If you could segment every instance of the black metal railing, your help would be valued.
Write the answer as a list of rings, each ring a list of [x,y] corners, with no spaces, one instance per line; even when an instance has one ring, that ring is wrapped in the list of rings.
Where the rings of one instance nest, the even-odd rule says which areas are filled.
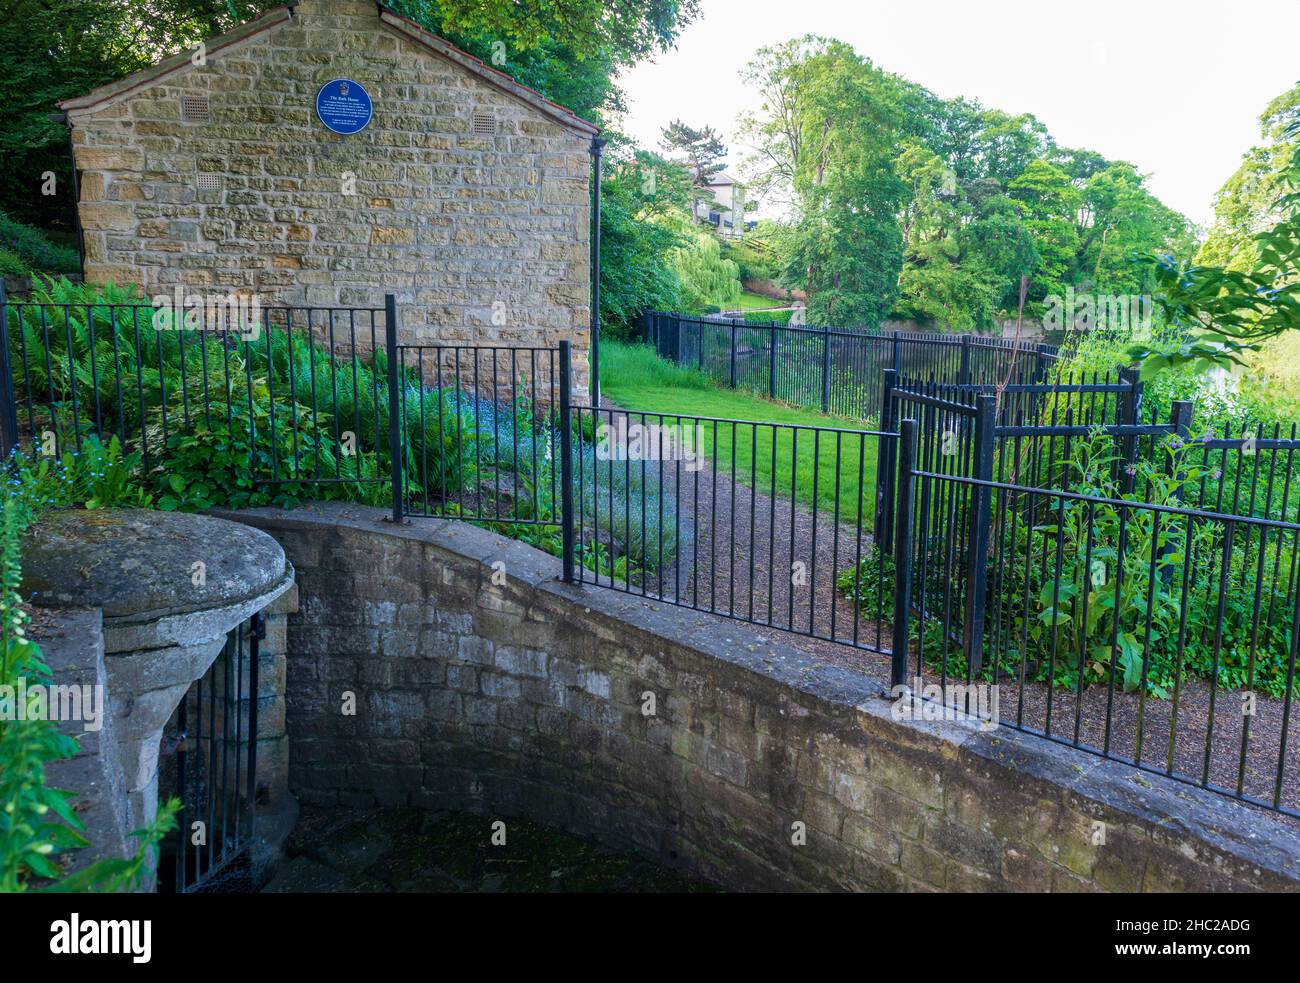
[[[696,368],[720,383],[786,402],[861,420],[877,420],[881,405],[883,372],[888,369],[909,377],[950,384],[993,384],[1011,377],[1025,382],[1045,378],[1057,360],[1057,347],[1002,338],[935,333],[889,332],[800,325],[757,324],[738,319],[690,317],[668,312],[647,312],[643,317],[645,340],[665,359]]]
[[[180,893],[229,889],[237,881],[247,890],[251,884],[247,853],[253,839],[257,797],[257,750],[260,641],[265,637],[265,619],[260,613],[228,634],[226,644],[208,670],[187,692],[164,730],[160,788],[162,796],[174,795],[182,801],[176,832],[164,848],[159,871],[159,890]]]
[[[997,722],[1268,808],[1300,816],[1300,768],[1290,731],[1300,622],[1300,523],[995,482],[915,468],[901,473],[899,499],[918,505],[899,513],[900,537],[894,553],[898,574],[893,683],[913,688],[935,685],[945,694],[954,683],[973,699],[979,687],[996,692]],[[977,600],[962,573],[974,549],[986,551],[984,629],[973,636],[968,623]],[[979,544],[951,517],[983,494],[993,505],[987,540]],[[915,437],[915,424],[908,422],[903,440]]]
[[[233,335],[228,326],[158,324],[110,305],[0,305],[12,400],[0,400],[6,440],[36,454],[76,448],[90,436],[114,436],[140,455],[139,475],[160,490],[201,460],[225,489],[293,482],[299,497],[336,496],[391,506],[394,519],[458,517],[525,538],[562,556],[565,578],[793,634],[898,682],[918,677],[1016,686],[1017,726],[1057,740],[1064,699],[1079,719],[1069,742],[1148,768],[1154,744],[1169,745],[1166,773],[1275,809],[1294,810],[1297,785],[1287,739],[1295,653],[1300,514],[1296,426],[1200,432],[1189,405],[1178,402],[1163,420],[1142,406],[1142,384],[1131,375],[1046,379],[1051,352],[966,338],[919,338],[762,326],[754,343],[750,326],[675,318],[654,340],[735,385],[879,420],[876,428],[835,428],[594,407],[575,398],[571,346],[517,347],[400,343],[397,305],[390,295],[383,309],[269,312],[255,338]],[[1265,710],[1227,751],[1225,706],[1248,699]],[[835,402],[836,366],[859,376],[875,403]]]
[[[405,438],[402,512],[413,516],[452,515],[474,521],[558,525],[560,467],[556,437],[561,396],[560,348],[431,345],[397,345],[396,372],[406,383],[399,387],[396,415]]]
[[[386,448],[386,408],[381,389],[385,357],[383,308],[266,307],[238,320],[217,307],[181,311],[145,304],[13,303],[0,296],[0,344],[10,367],[0,415],[4,456],[17,446],[34,456],[60,457],[67,450],[80,451],[87,438],[117,439],[126,453],[139,452],[145,470],[165,474],[174,463],[199,456],[237,487],[296,482],[377,483],[384,480],[378,458]]]
[[[887,617],[891,601],[884,588],[856,603],[835,586],[841,571],[854,568],[870,553],[877,492],[874,470],[879,442],[897,439],[882,432],[573,406],[573,579],[755,624],[875,652],[888,651]]]

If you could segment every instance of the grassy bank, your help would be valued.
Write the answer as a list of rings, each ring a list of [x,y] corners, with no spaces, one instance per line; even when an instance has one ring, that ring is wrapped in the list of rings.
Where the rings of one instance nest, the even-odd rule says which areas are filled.
[[[603,394],[624,409],[728,420],[755,421],[777,427],[707,422],[703,430],[709,465],[734,474],[741,484],[771,494],[774,477],[777,494],[794,497],[807,508],[834,509],[838,490],[842,520],[854,522],[861,493],[864,524],[874,517],[878,437],[861,434],[861,423],[771,401],[746,393],[722,388],[694,369],[677,366],[662,360],[649,347],[610,342],[601,348],[601,382]],[[822,432],[819,437],[809,428],[829,428],[848,433]],[[775,433],[775,467],[772,459]]]

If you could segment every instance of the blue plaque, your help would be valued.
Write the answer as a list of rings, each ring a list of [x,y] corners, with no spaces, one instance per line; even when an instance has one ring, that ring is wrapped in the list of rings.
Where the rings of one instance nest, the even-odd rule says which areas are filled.
[[[372,100],[362,85],[350,79],[335,79],[325,84],[318,93],[316,101],[317,114],[323,124],[331,131],[345,135],[357,133],[368,125],[373,115]]]

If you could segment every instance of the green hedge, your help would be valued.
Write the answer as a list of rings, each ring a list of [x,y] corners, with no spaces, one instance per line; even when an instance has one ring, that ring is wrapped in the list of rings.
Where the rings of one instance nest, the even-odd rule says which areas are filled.
[[[794,310],[782,310],[780,311],[746,311],[744,320],[747,324],[760,325],[766,325],[774,323],[780,326],[788,325],[793,314]]]

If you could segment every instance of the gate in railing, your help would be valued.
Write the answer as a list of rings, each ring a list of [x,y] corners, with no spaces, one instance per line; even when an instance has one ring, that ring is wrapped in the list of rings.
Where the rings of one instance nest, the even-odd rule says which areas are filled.
[[[395,511],[400,516],[453,516],[467,520],[512,525],[558,525],[561,477],[559,448],[555,445],[560,416],[569,401],[568,342],[562,348],[481,346],[399,345],[391,338],[390,417],[395,423],[392,439],[401,452],[389,452],[400,466],[394,471]]]
[[[191,686],[164,731],[159,787],[161,799],[173,794],[183,802],[176,831],[164,846],[159,868],[159,891],[181,893],[250,889],[247,852],[253,840],[256,804],[259,661],[259,644],[265,636],[265,618],[259,613],[229,633],[225,646],[204,675]]]

